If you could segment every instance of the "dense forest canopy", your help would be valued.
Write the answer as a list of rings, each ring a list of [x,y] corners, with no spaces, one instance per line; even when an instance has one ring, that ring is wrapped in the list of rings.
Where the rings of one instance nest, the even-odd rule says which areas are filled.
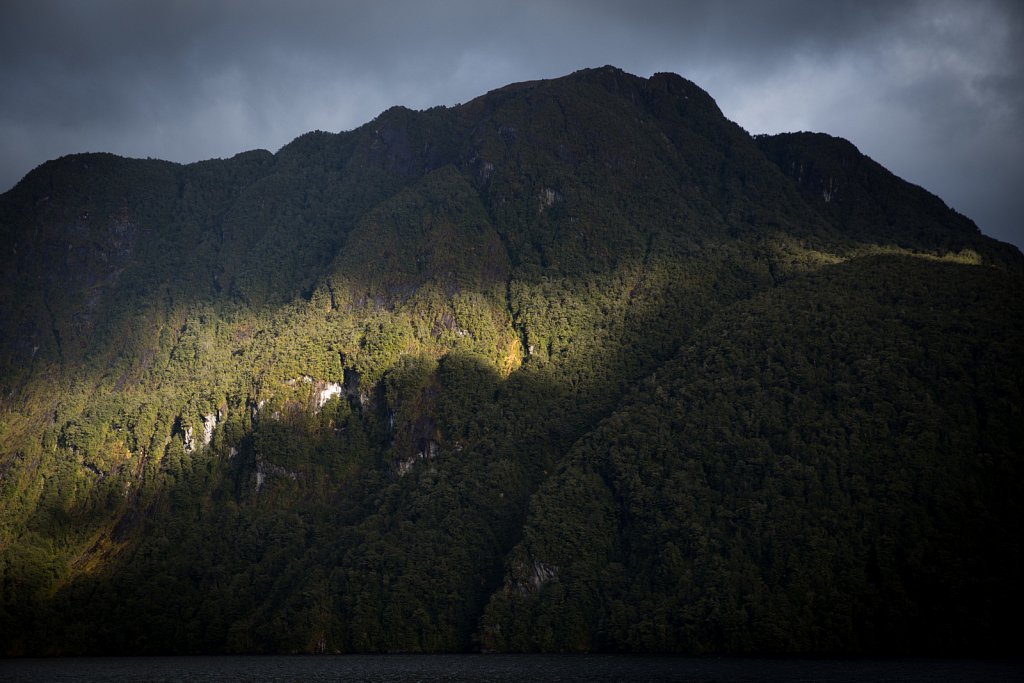
[[[1024,422],[1024,256],[1011,246],[992,240],[935,196],[892,175],[844,140],[812,133],[752,137],[723,116],[708,93],[672,73],[644,79],[608,67],[498,89],[461,106],[416,112],[396,106],[352,132],[309,132],[283,148],[186,165],[89,153],[48,161],[0,198],[0,231],[7,253],[0,270],[0,649],[4,654],[296,652],[583,651],[717,653],[1011,653],[1017,643],[1003,627],[1022,611]]]

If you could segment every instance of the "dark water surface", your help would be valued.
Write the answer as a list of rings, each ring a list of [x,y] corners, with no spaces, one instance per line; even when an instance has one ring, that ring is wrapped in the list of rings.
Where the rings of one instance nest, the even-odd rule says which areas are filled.
[[[542,681],[570,682],[641,681],[684,681],[689,683],[787,681],[836,683],[840,682],[925,683],[955,681],[967,683],[1024,681],[1024,662],[941,660],[811,660],[603,656],[482,655],[349,655],[341,656],[264,656],[97,658],[71,658],[0,660],[0,681],[22,682],[83,683],[114,681],[177,683],[212,681],[267,683],[338,681],[404,682],[411,681],[465,681],[498,682]]]

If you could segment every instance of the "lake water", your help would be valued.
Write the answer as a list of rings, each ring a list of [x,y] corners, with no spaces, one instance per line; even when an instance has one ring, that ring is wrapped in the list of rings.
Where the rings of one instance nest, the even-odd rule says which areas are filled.
[[[475,681],[496,683],[530,681],[582,682],[629,681],[675,681],[698,683],[801,681],[811,682],[934,683],[952,681],[967,683],[1024,681],[1024,662],[937,660],[823,660],[649,657],[591,655],[575,656],[507,655],[349,655],[341,656],[264,656],[97,658],[71,658],[0,660],[0,682],[90,683],[120,681],[156,683],[191,683],[203,681],[224,681],[242,683],[277,683],[335,681],[405,682],[410,681]]]

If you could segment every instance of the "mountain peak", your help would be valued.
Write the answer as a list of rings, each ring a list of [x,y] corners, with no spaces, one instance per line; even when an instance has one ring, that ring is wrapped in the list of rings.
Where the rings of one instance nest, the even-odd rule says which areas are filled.
[[[274,154],[259,150],[189,165],[98,154],[45,163],[0,199],[0,511],[0,654],[466,651],[926,654],[1016,653],[1011,623],[1024,608],[1018,585],[1024,511],[1024,307],[1021,254],[988,238],[931,194],[897,178],[842,139],[807,133],[752,137],[723,115],[709,94],[676,73],[642,78],[609,66],[499,88],[462,105],[417,111],[395,106],[353,131],[304,133]]]

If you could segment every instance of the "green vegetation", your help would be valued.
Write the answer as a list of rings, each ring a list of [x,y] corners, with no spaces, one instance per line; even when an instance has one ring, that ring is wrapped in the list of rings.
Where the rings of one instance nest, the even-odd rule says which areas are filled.
[[[414,112],[397,107],[348,134],[308,133],[274,154],[260,150],[188,166],[84,154],[45,163],[0,199],[0,236],[11,251],[0,273],[0,647],[3,654],[468,651],[1010,653],[1016,644],[1002,626],[1024,608],[1020,586],[1024,424],[1024,259],[922,190],[892,176],[843,140],[808,134],[752,138],[722,116],[708,94],[675,75],[644,79],[606,68],[497,90],[457,108]]]

